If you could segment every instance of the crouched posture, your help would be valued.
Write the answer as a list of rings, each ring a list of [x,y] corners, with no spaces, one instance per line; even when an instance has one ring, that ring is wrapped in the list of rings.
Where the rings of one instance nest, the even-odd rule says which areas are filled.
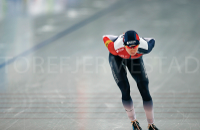
[[[138,88],[143,100],[143,105],[147,119],[148,125],[148,129],[151,130],[158,130],[158,129],[154,124],[154,120],[153,103],[149,90],[148,86],[149,82],[145,69],[142,57],[144,53],[145,54],[149,53],[153,49],[155,42],[155,40],[151,38],[143,38],[139,37],[137,33],[135,31],[131,30],[119,36],[107,35],[103,35],[103,40],[110,53],[109,54],[109,62],[112,72],[114,78],[122,94],[122,103],[125,109],[128,116],[132,123],[133,130],[142,130],[136,118],[136,116],[132,99],[130,95],[130,86],[127,77],[126,67],[127,67],[130,73],[136,82]]]

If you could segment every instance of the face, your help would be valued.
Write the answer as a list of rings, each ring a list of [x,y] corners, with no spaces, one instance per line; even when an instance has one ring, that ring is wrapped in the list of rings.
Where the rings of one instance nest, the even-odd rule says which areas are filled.
[[[132,47],[132,48],[130,48],[126,46],[125,45],[126,51],[127,51],[129,55],[133,56],[137,53],[138,47],[139,45],[136,46],[134,45],[129,46]],[[134,47],[135,48],[133,48],[133,47]]]

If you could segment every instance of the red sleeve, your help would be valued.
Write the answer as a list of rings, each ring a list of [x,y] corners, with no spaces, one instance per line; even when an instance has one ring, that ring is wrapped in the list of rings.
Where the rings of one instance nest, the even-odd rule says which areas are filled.
[[[117,55],[117,53],[114,48],[114,42],[109,39],[109,38],[105,36],[104,38],[103,36],[103,40],[105,45],[108,49],[111,54],[116,55]]]

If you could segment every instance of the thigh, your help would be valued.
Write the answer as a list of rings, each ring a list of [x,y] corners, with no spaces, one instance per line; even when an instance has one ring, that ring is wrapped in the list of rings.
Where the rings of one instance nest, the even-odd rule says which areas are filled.
[[[132,60],[129,60],[127,64],[127,67],[132,77],[134,78],[136,82],[147,81],[148,81],[148,77],[146,71],[143,61],[142,56],[141,58]]]
[[[122,94],[122,100],[129,100],[130,98],[130,86],[127,78],[127,74],[125,66],[123,64],[123,59],[121,57],[112,55],[111,53],[109,56],[109,62],[112,72],[114,78]]]
[[[146,72],[144,65],[143,60],[141,57],[140,59],[136,59],[131,61],[127,64],[127,66],[131,74],[134,78],[136,80],[137,86],[143,99],[143,101],[148,101],[152,100],[151,97],[149,90],[148,83],[149,85],[149,82]]]
[[[121,57],[113,55],[110,53],[109,56],[109,62],[112,72],[114,78],[117,84],[118,83],[120,82],[118,81],[128,81],[127,76],[126,68],[124,64],[123,63],[124,58],[123,60]]]

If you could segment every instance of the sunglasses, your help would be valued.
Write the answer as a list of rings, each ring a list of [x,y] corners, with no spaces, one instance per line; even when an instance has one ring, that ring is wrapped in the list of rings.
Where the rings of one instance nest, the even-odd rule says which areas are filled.
[[[135,49],[140,45],[135,45],[137,46],[124,46],[128,49]]]

